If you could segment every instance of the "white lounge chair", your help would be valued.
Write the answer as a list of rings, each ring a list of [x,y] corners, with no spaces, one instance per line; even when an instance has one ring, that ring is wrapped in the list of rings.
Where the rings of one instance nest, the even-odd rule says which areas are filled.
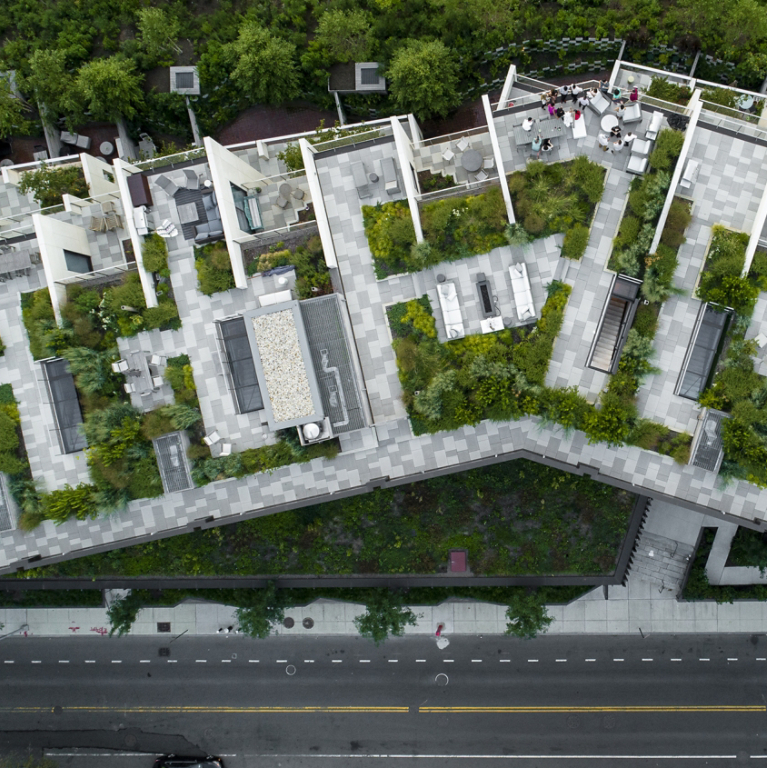
[[[126,373],[129,369],[129,364],[125,359],[121,359],[111,364],[113,372],[118,373]]]
[[[215,431],[207,436],[203,437],[203,442],[209,447],[216,443],[221,439],[219,434]]]
[[[585,114],[582,114],[580,118],[574,121],[572,128],[572,135],[574,139],[581,139],[587,137],[587,129],[586,125]]]
[[[611,103],[600,91],[597,94],[593,96],[589,102],[589,107],[596,113],[601,116],[611,107]]]
[[[136,392],[136,386],[130,383],[126,383],[122,386],[124,386],[124,391],[129,394]]]
[[[476,182],[483,182],[489,178],[488,174],[483,171],[485,170],[480,170],[474,177]]]
[[[690,188],[697,178],[700,168],[700,161],[693,159],[689,159],[679,183],[680,186],[684,188]]]
[[[646,138],[654,141],[657,137],[664,117],[663,112],[655,111],[652,116],[650,124],[646,132]]]
[[[464,326],[461,311],[460,302],[458,298],[456,287],[454,281],[448,281],[437,285],[438,297],[445,327],[446,335],[448,340],[453,339],[462,338],[465,334]]]
[[[627,173],[632,173],[638,175],[644,174],[647,167],[648,161],[648,157],[632,154],[629,159],[626,169]]]
[[[232,451],[232,443],[224,443],[221,445],[220,456],[229,456]]]
[[[623,120],[624,125],[635,122],[641,121],[642,115],[641,107],[639,102],[633,102],[624,109]]]
[[[152,377],[152,384],[155,389],[159,389],[163,386],[164,380],[162,376],[154,376],[156,377]]]
[[[149,362],[150,364],[156,366],[162,366],[165,362],[165,357],[161,355],[154,354],[150,357]]]
[[[489,170],[495,168],[495,159],[493,155],[483,158],[483,169]]]
[[[509,267],[509,271],[517,315],[520,322],[528,322],[534,319],[536,315],[530,284],[525,263],[518,263]]]

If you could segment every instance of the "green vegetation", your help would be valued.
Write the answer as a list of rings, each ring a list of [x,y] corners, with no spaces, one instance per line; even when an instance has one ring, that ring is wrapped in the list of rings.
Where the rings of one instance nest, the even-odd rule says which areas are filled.
[[[745,263],[745,252],[749,238],[747,234],[734,232],[717,225],[712,230],[712,239],[700,279],[696,295],[702,300],[733,308],[737,314],[751,315],[760,288],[751,277],[740,277]]]
[[[62,204],[62,195],[69,194],[84,199],[89,198],[90,194],[82,169],[79,165],[51,166],[41,163],[40,167],[36,170],[23,173],[18,187],[21,194],[33,193],[35,199],[42,209]]]
[[[249,590],[247,604],[237,608],[236,615],[240,628],[245,634],[257,638],[266,638],[274,626],[282,622],[284,618],[284,591],[278,591],[273,581],[269,583],[264,589]]]
[[[574,259],[581,259],[588,241],[588,228],[596,206],[604,191],[605,168],[588,160],[584,154],[569,162],[548,164],[538,161],[530,161],[525,171],[518,171],[507,176],[515,211],[530,239],[548,236],[558,232],[565,232],[565,239],[561,255]]]
[[[332,292],[332,286],[319,235],[312,235],[306,242],[291,249],[286,248],[283,242],[279,242],[271,246],[264,252],[258,253],[247,265],[247,274],[252,275],[283,266],[291,265],[295,267],[297,277],[295,289],[300,300]]]
[[[690,100],[692,93],[688,87],[671,82],[666,77],[653,77],[650,87],[646,91],[647,95],[653,97],[672,103],[686,105]]]
[[[508,621],[506,633],[524,639],[533,639],[540,633],[545,633],[548,627],[552,623],[553,619],[548,613],[541,595],[532,590],[525,593],[517,593],[512,599],[506,612]]]
[[[49,758],[34,755],[30,753],[26,755],[18,754],[11,754],[0,757],[0,768],[57,768],[57,763]]]
[[[168,268],[168,251],[165,239],[154,233],[145,238],[142,247],[142,260],[144,268],[148,271],[153,273],[157,273],[164,277],[170,277],[170,272]]]
[[[712,385],[698,398],[702,405],[729,412],[732,417],[723,423],[724,459],[719,473],[725,478],[745,479],[761,487],[767,487],[767,379],[755,371],[754,358],[757,351],[756,342],[744,340],[760,288],[764,283],[764,259],[755,260],[747,277],[740,277],[744,267],[748,236],[716,226],[713,230],[712,239],[697,291],[698,298],[734,308],[734,316],[730,322],[725,342],[727,351],[720,359]]]
[[[228,250],[225,242],[221,241],[195,249],[195,266],[197,270],[200,291],[207,296],[217,292],[225,291],[235,287],[235,283]]]
[[[407,202],[394,202],[362,207],[365,231],[374,261],[376,274],[379,279],[403,271],[416,272],[444,261],[452,261],[489,252],[494,248],[507,244],[503,233],[508,222],[506,210],[500,189],[494,186],[485,193],[452,197],[421,205],[420,214],[425,243],[416,244],[414,230]]]
[[[101,590],[95,589],[87,589],[83,590],[75,589],[49,589],[11,590],[3,589],[0,581],[0,606],[11,608],[32,608],[36,607],[47,608],[72,607],[102,607],[103,599]]]
[[[754,530],[740,526],[737,530],[735,536],[732,541],[730,551],[726,565],[737,567],[758,567],[763,573],[767,565],[767,540],[764,532]]]
[[[435,116],[445,116],[462,102],[458,88],[459,82],[459,65],[454,53],[439,40],[429,41],[410,39],[404,41],[395,53],[387,70],[391,91],[396,107],[400,113],[413,113],[420,121]]]
[[[549,297],[534,328],[518,328],[441,343],[437,339],[430,305],[426,297],[390,307],[388,313],[404,400],[416,433],[456,429],[466,424],[475,424],[486,418],[497,420],[515,419],[529,413],[556,412],[567,422],[582,405],[570,396],[544,394],[543,386],[554,342],[562,323],[565,307],[571,288],[555,281],[549,288]],[[567,418],[562,410],[566,400],[569,404]]]
[[[119,637],[129,632],[138,615],[141,608],[141,595],[130,592],[126,596],[115,599],[107,608],[107,614],[110,624],[110,629],[109,636],[112,637],[115,633]]]
[[[26,452],[21,433],[18,404],[14,396],[12,386],[8,384],[1,384],[0,389],[0,471],[10,476],[11,481],[10,485],[12,491],[20,484],[25,484],[31,476]]]
[[[259,518],[73,560],[24,572],[24,578],[72,577],[318,574],[432,574],[446,570],[450,548],[467,548],[472,573],[484,575],[612,574],[630,518],[635,496],[588,479],[520,460],[460,473]]]
[[[13,94],[9,79],[5,77],[0,77],[0,139],[15,135],[25,135],[29,129],[29,123],[25,116],[30,108]]]
[[[414,613],[408,608],[404,607],[402,593],[381,589],[374,592],[366,603],[366,612],[355,618],[354,623],[361,636],[372,640],[377,647],[390,636],[398,637],[403,636],[406,626],[417,624],[417,619]]]

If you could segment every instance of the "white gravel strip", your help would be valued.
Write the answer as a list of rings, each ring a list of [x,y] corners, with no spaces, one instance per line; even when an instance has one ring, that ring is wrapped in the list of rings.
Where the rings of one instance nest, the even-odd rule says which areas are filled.
[[[266,384],[275,422],[287,421],[302,417],[314,415],[314,406],[292,310],[283,310],[253,318],[254,331],[263,369]]]

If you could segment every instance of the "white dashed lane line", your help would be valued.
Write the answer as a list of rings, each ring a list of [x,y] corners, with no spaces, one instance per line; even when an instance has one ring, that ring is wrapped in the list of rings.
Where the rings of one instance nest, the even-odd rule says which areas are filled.
[[[512,661],[509,659],[499,659],[500,663],[509,663]]]
[[[671,658],[670,661],[673,662],[680,662],[683,660],[680,658]]]
[[[567,661],[567,659],[555,659],[556,663],[566,663]]]
[[[483,660],[479,659],[472,659],[471,662],[474,663],[482,663]]]
[[[221,663],[231,663],[231,659],[223,659],[222,658]]]
[[[196,663],[207,663],[207,660],[205,659],[198,659],[197,658]]]
[[[313,664],[314,662],[314,660],[310,660],[306,659],[304,661],[305,664]]]
[[[167,663],[177,663],[177,660],[169,659],[168,658]]]
[[[61,664],[68,664],[70,663],[69,660],[59,660],[58,663]]]
[[[149,660],[140,660],[140,663],[151,663],[151,661]]]
[[[121,664],[122,662],[122,660],[112,660],[111,663],[114,664]]]
[[[596,662],[596,659],[592,658],[589,658],[585,659],[585,662],[589,663],[593,663]]]
[[[528,663],[538,663],[538,659],[528,659]]]
[[[702,662],[708,662],[711,660],[708,658],[699,658],[699,661]]]
[[[335,659],[337,660],[332,660],[332,663],[343,663],[343,660],[341,660]]]
[[[5,660],[4,663],[7,664],[12,664],[15,662],[12,660]]]
[[[654,660],[651,658],[643,658],[642,661],[645,662],[651,662]]]
[[[32,660],[31,663],[34,664],[40,664],[43,663],[39,660]]]
[[[85,663],[88,664],[94,664],[97,662],[94,660],[85,660]]]
[[[443,662],[446,663],[454,663],[454,660],[452,659],[443,659]]]
[[[738,658],[728,658],[727,661],[730,662],[734,662],[738,661]]]
[[[615,658],[614,657],[613,662],[624,662],[624,659],[622,658]]]
[[[276,663],[286,663],[289,661],[287,660],[276,660]]]
[[[389,658],[388,663],[398,663],[398,659],[390,659]]]
[[[260,660],[255,659],[251,659],[250,658],[249,663],[259,663]]]
[[[427,661],[424,659],[415,659],[416,663],[424,663]]]
[[[360,658],[359,663],[370,663],[370,660],[368,659],[361,659]]]

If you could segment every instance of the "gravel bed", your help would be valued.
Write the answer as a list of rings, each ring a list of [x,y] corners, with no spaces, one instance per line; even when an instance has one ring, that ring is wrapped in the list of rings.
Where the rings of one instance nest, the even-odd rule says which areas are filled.
[[[274,422],[282,422],[313,415],[315,411],[292,310],[283,310],[253,318],[253,325],[269,399],[272,407]]]

